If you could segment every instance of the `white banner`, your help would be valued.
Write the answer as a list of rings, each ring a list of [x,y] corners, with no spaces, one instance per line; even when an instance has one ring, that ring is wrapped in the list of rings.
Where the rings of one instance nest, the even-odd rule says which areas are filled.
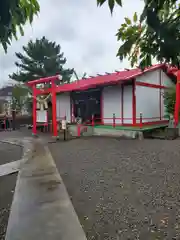
[[[47,118],[47,111],[45,110],[37,110],[36,114],[37,112],[37,116],[36,121],[38,123],[47,123],[48,119]]]

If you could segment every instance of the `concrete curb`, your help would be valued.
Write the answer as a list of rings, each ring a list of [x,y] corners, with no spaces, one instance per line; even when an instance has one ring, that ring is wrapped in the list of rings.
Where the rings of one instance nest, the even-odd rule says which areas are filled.
[[[86,240],[85,234],[80,224],[77,216],[56,166],[48,148],[40,139],[33,140],[33,146],[28,142],[25,143],[24,162],[17,179],[16,187],[9,220],[6,236],[5,240],[30,240],[34,239],[43,240],[50,240],[48,239],[57,240]],[[29,151],[29,147],[33,147],[33,151]]]

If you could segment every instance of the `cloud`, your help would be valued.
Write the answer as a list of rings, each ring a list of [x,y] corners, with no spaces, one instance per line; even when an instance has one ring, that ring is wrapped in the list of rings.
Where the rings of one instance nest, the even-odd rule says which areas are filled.
[[[41,11],[38,17],[36,17],[32,25],[27,24],[25,27],[25,35],[17,41],[13,40],[12,44],[9,48],[6,55],[1,48],[0,51],[0,84],[8,81],[8,74],[9,74],[17,70],[14,63],[16,61],[15,52],[22,52],[22,46],[27,44],[30,39],[40,38],[45,35],[49,40],[54,41],[60,44],[67,60],[67,66],[72,68],[74,67],[80,76],[85,72],[90,75],[98,73],[111,72],[118,69],[129,67],[128,61],[120,62],[116,55],[119,44],[115,35],[120,25],[124,21],[124,17],[128,16],[131,17],[135,11],[141,12],[143,5],[143,1],[139,0],[132,0],[124,1],[123,8],[117,7],[116,8],[112,17],[106,4],[99,9],[96,4],[96,0],[60,0],[50,0],[52,1],[39,0]]]

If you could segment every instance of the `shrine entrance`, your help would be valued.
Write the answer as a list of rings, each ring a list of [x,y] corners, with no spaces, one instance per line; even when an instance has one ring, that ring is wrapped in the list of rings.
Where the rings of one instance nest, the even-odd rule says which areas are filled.
[[[47,110],[48,106],[47,101],[49,97],[51,97],[52,109],[52,124],[53,136],[57,138],[58,136],[57,124],[56,107],[56,84],[60,82],[62,80],[61,76],[57,75],[58,76],[55,76],[44,78],[38,80],[30,81],[26,84],[32,88],[32,92],[33,108],[32,112],[33,118],[33,126],[32,131],[33,135],[37,135],[37,126],[39,122],[41,122],[45,124],[48,124],[48,112]]]
[[[93,115],[95,120],[100,122],[101,120],[101,89],[95,88],[97,89],[92,89],[85,91],[81,92],[75,92],[71,94],[72,101],[74,105],[74,114],[75,118],[80,117],[84,123],[85,122],[91,121]]]

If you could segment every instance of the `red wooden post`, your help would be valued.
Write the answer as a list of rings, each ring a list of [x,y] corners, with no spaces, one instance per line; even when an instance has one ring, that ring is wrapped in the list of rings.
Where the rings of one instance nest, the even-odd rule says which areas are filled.
[[[77,123],[77,136],[80,137],[81,135],[81,124]]]
[[[56,105],[56,87],[55,80],[52,80],[51,84],[52,94],[52,116],[53,132],[53,136],[56,137],[58,136],[57,125],[57,120]]]
[[[32,110],[33,114],[33,130],[32,131],[33,135],[37,135],[37,109],[36,111],[37,106],[36,93],[36,85],[37,84],[33,85],[33,112]]]
[[[177,71],[177,75],[176,90],[176,100],[175,104],[174,119],[175,127],[178,125],[179,119],[180,101],[180,70]]]
[[[94,115],[92,115],[92,127],[95,125],[94,120]]]

